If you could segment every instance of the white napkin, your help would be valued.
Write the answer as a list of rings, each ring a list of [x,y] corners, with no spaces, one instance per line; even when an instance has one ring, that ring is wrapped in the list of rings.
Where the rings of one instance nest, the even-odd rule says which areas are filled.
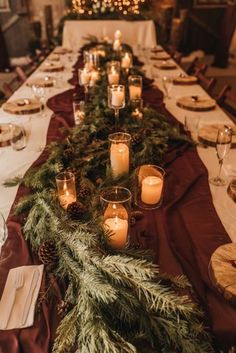
[[[43,271],[43,265],[35,265],[31,266],[24,266],[12,269],[9,272],[0,303],[0,330],[5,330],[28,327],[33,325],[35,308],[36,303],[41,283]],[[23,286],[15,291],[14,286],[15,278],[15,273],[20,270],[23,272]],[[29,311],[24,324],[22,324],[22,320],[25,307],[27,300],[32,298],[30,304]],[[15,292],[15,297],[11,312],[8,321],[6,328],[5,326],[6,318],[9,313],[11,299]],[[32,288],[33,279],[35,271],[37,280],[35,287]],[[32,296],[28,297],[28,293],[32,293]]]

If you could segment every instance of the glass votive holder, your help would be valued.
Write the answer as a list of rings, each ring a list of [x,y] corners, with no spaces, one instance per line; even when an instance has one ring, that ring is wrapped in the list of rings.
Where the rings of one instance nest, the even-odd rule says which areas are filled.
[[[116,178],[124,174],[128,174],[129,172],[130,160],[131,135],[127,133],[122,132],[119,132],[111,134],[107,137],[109,138],[110,164],[113,178]]]
[[[132,53],[128,52],[124,52],[121,57],[121,67],[122,69],[129,70],[132,66]]]
[[[116,109],[120,109],[124,108],[125,104],[125,86],[123,85],[117,85],[116,84],[108,86],[108,106],[111,108]]]
[[[11,138],[10,142],[13,149],[13,150],[18,151],[20,151],[27,147],[27,136],[26,131],[23,125],[21,124],[10,124]]]
[[[89,69],[85,67],[85,68],[80,69],[78,70],[79,78],[79,83],[81,86],[85,86],[85,90],[89,86],[91,77],[91,70],[89,70]]]
[[[165,171],[161,167],[154,165],[144,165],[139,167],[135,171],[135,204],[140,207],[144,209],[155,209],[160,207],[162,203],[163,197],[164,183]]]
[[[104,231],[108,234],[107,241],[109,246],[115,249],[122,249],[128,245],[129,233],[130,208],[131,204],[131,198],[132,196],[130,191],[123,187],[115,186],[104,189],[100,196],[100,201],[102,210],[103,218],[103,225]]]
[[[111,61],[107,63],[107,73],[109,85],[117,84],[119,83],[120,73],[120,62],[118,61]]]
[[[133,100],[140,99],[142,94],[142,76],[136,75],[130,75],[128,79],[129,91],[129,97],[131,101]]]
[[[90,83],[90,87],[91,87],[95,86],[97,82],[100,78],[100,74],[98,70],[92,70],[91,73]]]
[[[73,111],[74,115],[75,125],[79,125],[83,124],[83,123],[85,116],[85,101],[74,100],[72,104],[73,104]]]
[[[75,176],[73,173],[69,172],[61,172],[56,176],[57,192],[60,205],[65,209],[67,209],[68,205],[69,205],[74,202],[76,202],[76,193],[75,180]]]
[[[94,49],[88,50],[83,52],[83,56],[84,64],[87,68],[91,69],[98,68],[99,66],[99,54],[95,48]]]
[[[143,107],[143,101],[140,97],[140,99],[137,99],[130,101],[132,112],[131,114],[132,118],[139,120],[143,119],[143,115],[142,111]]]

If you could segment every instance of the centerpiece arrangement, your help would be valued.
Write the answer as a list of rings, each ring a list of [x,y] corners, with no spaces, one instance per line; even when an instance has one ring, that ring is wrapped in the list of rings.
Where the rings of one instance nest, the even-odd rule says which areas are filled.
[[[191,289],[185,277],[170,278],[165,274],[160,273],[158,268],[152,261],[151,254],[133,245],[129,238],[131,219],[138,221],[143,215],[139,208],[154,209],[162,206],[163,196],[164,170],[160,167],[169,148],[182,143],[188,143],[187,137],[181,134],[178,124],[148,107],[142,107],[142,86],[152,84],[135,64],[131,49],[121,45],[121,50],[113,49],[112,45],[103,44],[104,53],[97,68],[99,75],[92,86],[86,81],[87,100],[85,104],[83,123],[68,130],[66,140],[50,145],[50,154],[46,162],[39,168],[30,170],[22,180],[11,180],[8,185],[21,182],[32,191],[29,196],[22,198],[16,207],[16,214],[24,213],[28,214],[23,229],[26,238],[43,263],[47,266],[46,270],[67,284],[64,299],[66,310],[57,331],[53,352],[58,353],[68,352],[74,350],[78,353],[102,353],[171,352],[197,353],[213,352],[210,339],[202,323],[202,313],[187,295],[179,295],[184,288]],[[91,80],[91,68],[84,61],[87,75],[80,75],[80,83],[86,79]],[[115,118],[112,109],[121,109],[120,114]],[[91,49],[91,44],[84,49]]]

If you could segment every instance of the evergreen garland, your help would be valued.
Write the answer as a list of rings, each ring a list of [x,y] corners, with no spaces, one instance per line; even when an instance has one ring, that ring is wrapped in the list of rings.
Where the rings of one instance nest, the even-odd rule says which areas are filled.
[[[213,353],[210,338],[201,323],[202,314],[198,307],[186,296],[178,294],[179,290],[190,286],[185,276],[172,279],[159,273],[158,267],[153,264],[148,252],[131,248],[120,250],[109,249],[106,243],[107,234],[102,227],[99,209],[99,193],[104,186],[118,184],[132,187],[132,175],[122,177],[115,181],[111,179],[109,170],[108,137],[109,133],[114,132],[114,114],[107,106],[106,86],[107,82],[105,72],[102,72],[101,79],[97,86],[92,89],[90,101],[86,108],[86,118],[83,126],[69,129],[67,138],[61,142],[52,144],[49,159],[39,168],[29,170],[23,179],[17,178],[8,182],[8,186],[21,181],[33,192],[20,200],[16,207],[16,214],[28,213],[24,228],[24,235],[30,242],[35,253],[46,243],[50,243],[58,256],[55,265],[49,269],[59,279],[66,280],[68,284],[64,301],[70,303],[70,310],[66,313],[57,330],[57,335],[53,349],[54,353],[69,353],[73,347],[77,347],[77,353],[131,353],[142,352],[146,344],[150,353],[153,347],[154,352]],[[147,107],[143,111],[144,119],[140,121],[130,118],[130,106],[121,111],[120,122],[120,130],[141,136],[139,143],[133,144],[133,167],[146,163],[161,164],[169,146],[187,142],[186,136],[180,133],[178,125],[173,125],[168,118]],[[77,191],[86,190],[84,201],[87,212],[81,216],[80,220],[75,219],[59,206],[56,194],[55,176],[63,170],[72,170],[76,172]],[[141,72],[135,66],[133,72]]]

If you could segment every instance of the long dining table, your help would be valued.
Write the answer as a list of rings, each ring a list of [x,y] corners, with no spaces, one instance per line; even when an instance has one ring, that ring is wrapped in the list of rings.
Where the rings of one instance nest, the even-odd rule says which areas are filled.
[[[144,249],[152,249],[155,263],[159,265],[162,272],[174,276],[185,274],[194,288],[196,299],[204,309],[206,323],[212,335],[216,350],[227,350],[236,343],[236,308],[226,301],[211,282],[208,273],[209,262],[212,254],[219,246],[236,241],[236,204],[229,198],[225,187],[213,187],[209,185],[208,177],[217,173],[218,163],[214,147],[193,146],[184,144],[169,150],[165,157],[163,165],[167,173],[163,206],[159,210],[145,211],[145,216],[132,229],[130,237]],[[20,117],[10,115],[1,110],[1,122],[21,122],[28,131],[28,144],[23,151],[15,151],[8,147],[0,148],[1,167],[1,183],[18,175],[24,175],[29,168],[41,165],[47,158],[49,152],[45,148],[49,143],[63,138],[59,128],[66,125],[72,127],[74,123],[72,103],[74,94],[83,96],[83,88],[78,85],[77,70],[82,64],[82,58],[74,54],[64,54],[62,59],[65,65],[64,73],[54,74],[58,81],[57,86],[46,90],[47,106],[44,113]],[[56,307],[58,302],[63,298],[63,287],[56,280],[51,281],[44,272],[40,293],[46,293],[50,281],[52,288],[50,300],[40,301],[40,312],[36,312],[33,326],[29,328],[0,331],[0,353],[50,353],[55,337],[55,333],[60,320]],[[194,120],[200,118],[200,124],[217,123],[229,124],[229,118],[218,106],[212,111],[198,113],[184,110],[176,106],[176,99],[186,95],[207,95],[197,83],[191,86],[173,86],[170,92],[170,98],[163,98],[162,77],[167,76],[176,76],[184,72],[178,65],[175,70],[168,71],[154,68],[154,63],[146,53],[137,53],[144,62],[144,69],[147,75],[155,81],[143,91],[144,104],[150,106],[171,119],[183,123],[187,114]],[[0,298],[3,291],[8,273],[10,269],[21,265],[40,264],[38,257],[32,250],[24,239],[21,228],[22,218],[14,215],[13,208],[21,196],[29,192],[24,186],[7,188],[2,184],[0,188],[0,210],[7,220],[8,237],[1,250],[0,267]],[[232,150],[225,163],[223,172],[230,182],[232,176],[232,166],[236,156],[236,150]],[[29,97],[32,93],[26,82],[10,99]],[[45,76],[39,67],[29,79]]]

